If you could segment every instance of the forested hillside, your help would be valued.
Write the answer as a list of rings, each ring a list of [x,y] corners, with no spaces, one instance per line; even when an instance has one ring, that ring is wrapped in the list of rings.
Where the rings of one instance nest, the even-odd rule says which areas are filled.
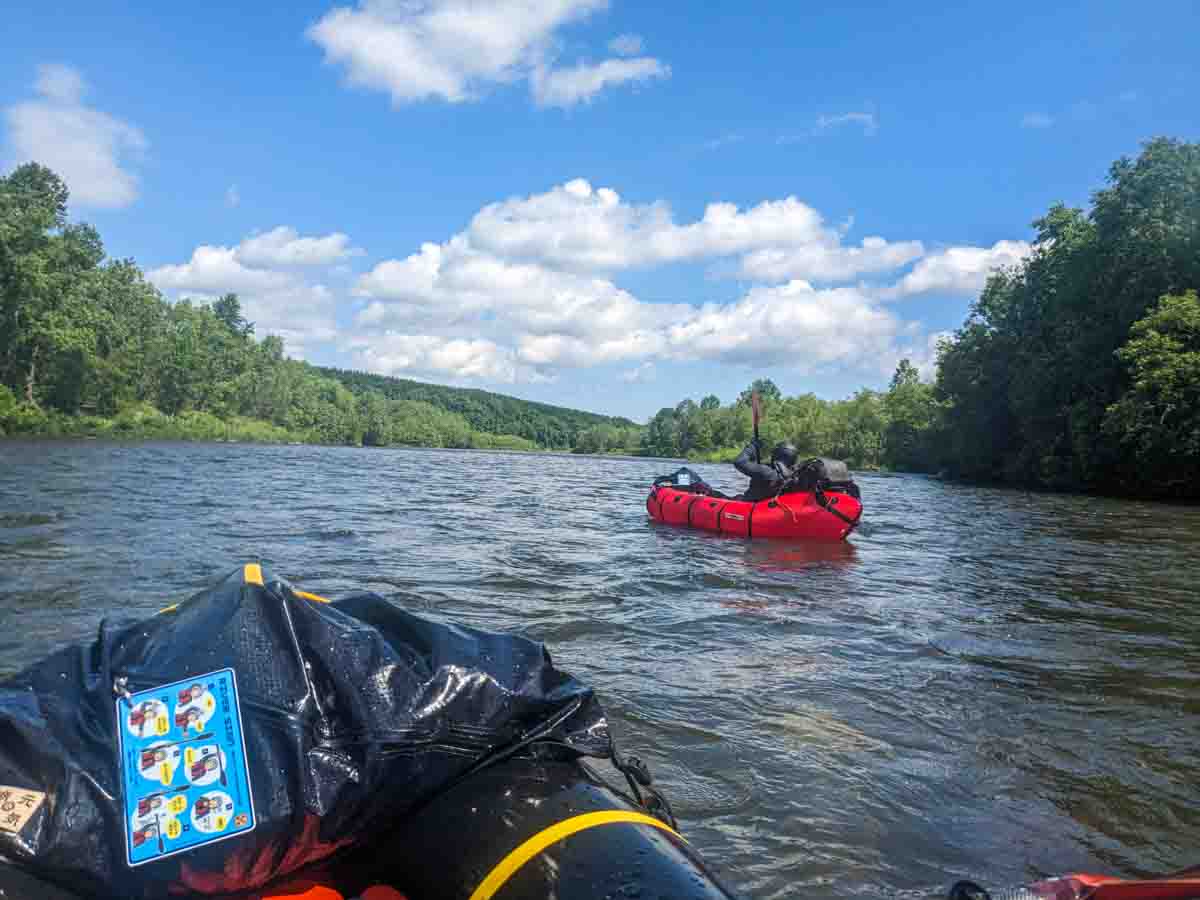
[[[67,222],[67,189],[59,177],[42,166],[29,163],[0,179],[0,433],[293,441],[350,444],[504,448],[569,447],[582,426],[609,421],[602,417],[483,393],[425,386],[407,393],[371,391],[370,385],[414,384],[338,372],[336,378],[305,363],[287,358],[282,340],[272,335],[257,341],[236,295],[227,294],[210,305],[186,300],[168,304],[131,260],[107,260],[99,234],[92,226]]]
[[[423,402],[461,415],[475,430],[521,436],[543,447],[562,449],[575,448],[580,433],[595,426],[606,425],[619,429],[640,429],[629,420],[523,400],[478,389],[458,388],[336,368],[320,368],[320,373],[339,381],[357,395],[375,393],[391,400],[406,400]],[[636,438],[626,446],[636,446]]]

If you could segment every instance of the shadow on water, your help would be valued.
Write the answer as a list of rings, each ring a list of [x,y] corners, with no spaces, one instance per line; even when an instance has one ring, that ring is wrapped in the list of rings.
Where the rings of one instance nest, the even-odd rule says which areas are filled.
[[[1129,875],[1183,868],[1200,856],[1200,616],[1195,584],[1200,509],[964,487],[922,477],[861,475],[866,517],[848,543],[819,544],[740,540],[648,523],[644,505],[648,484],[675,461],[503,453],[273,446],[0,442],[0,671],[13,671],[66,642],[90,640],[105,615],[140,616],[186,597],[247,560],[261,560],[309,591],[333,597],[369,588],[422,615],[544,639],[557,663],[595,686],[622,746],[648,760],[662,789],[677,802],[688,839],[749,899],[938,896],[959,876],[997,885],[1064,871],[1097,870]],[[431,471],[487,472],[484,491],[429,477]],[[729,466],[695,466],[722,490],[741,487]]]

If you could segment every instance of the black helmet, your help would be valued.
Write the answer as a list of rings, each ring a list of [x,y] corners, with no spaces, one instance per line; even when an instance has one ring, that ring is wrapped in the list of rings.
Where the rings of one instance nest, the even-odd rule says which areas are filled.
[[[798,456],[798,452],[795,446],[788,442],[780,442],[774,449],[772,453],[772,462],[781,463],[790,469],[795,466]]]

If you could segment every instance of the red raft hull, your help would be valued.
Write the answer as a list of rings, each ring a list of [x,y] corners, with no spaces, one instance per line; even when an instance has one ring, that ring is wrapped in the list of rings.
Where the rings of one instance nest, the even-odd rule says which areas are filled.
[[[719,498],[660,486],[652,488],[646,502],[647,511],[654,520],[668,524],[691,527],[739,537],[835,541],[844,540],[858,523],[862,513],[860,500],[844,492],[826,492],[826,500],[841,516],[819,504],[816,495],[810,492],[784,494],[775,499],[753,502]]]

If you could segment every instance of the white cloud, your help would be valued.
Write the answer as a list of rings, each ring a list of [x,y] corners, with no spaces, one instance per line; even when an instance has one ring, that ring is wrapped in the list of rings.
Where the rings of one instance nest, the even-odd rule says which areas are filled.
[[[358,6],[334,8],[307,30],[308,37],[324,49],[327,63],[344,66],[350,84],[388,92],[396,105],[435,98],[454,103],[478,100],[489,87],[528,79],[534,86],[538,101],[548,105],[567,105],[588,98],[607,85],[649,78],[665,73],[666,67],[656,60],[608,60],[600,64],[561,70],[554,68],[557,31],[606,7],[608,0],[493,0],[483,3],[472,0],[359,0]]]
[[[707,150],[714,150],[744,141],[744,136],[737,133],[727,133],[704,143],[703,148]]]
[[[369,339],[354,338],[345,345],[351,350],[356,365],[369,371],[387,375],[407,374],[432,375],[448,375],[458,378],[471,378],[510,383],[516,380],[517,366],[513,352],[485,339],[448,339],[440,336],[389,332]]]
[[[354,293],[368,301],[357,316],[356,328],[363,347],[373,346],[373,334],[404,334],[404,350],[372,365],[426,371],[445,362],[444,373],[460,377],[462,365],[447,363],[432,350],[466,334],[512,352],[514,378],[549,377],[563,369],[635,362],[621,378],[647,377],[655,360],[702,360],[729,363],[865,369],[874,373],[894,365],[902,349],[915,357],[925,353],[921,330],[880,305],[883,300],[931,290],[965,291],[982,282],[989,267],[1018,259],[1029,247],[1019,242],[1001,242],[991,249],[951,247],[925,258],[922,242],[866,237],[857,246],[842,243],[852,220],[831,228],[814,209],[791,197],[741,209],[732,204],[711,203],[698,220],[679,224],[664,203],[629,204],[614,191],[577,178],[543,193],[493,203],[478,211],[465,230],[440,243],[428,242],[407,258],[381,261],[358,279]],[[739,256],[735,274],[761,283],[733,302],[704,305],[644,302],[612,281],[612,274],[634,268]],[[847,283],[867,274],[899,270],[917,260],[916,267],[893,287],[815,287],[812,282]],[[499,371],[489,362],[482,370]]]
[[[607,87],[628,83],[644,82],[651,79],[670,77],[670,68],[656,59],[648,57],[635,58],[611,58],[594,65],[582,62],[567,68],[537,68],[533,74],[532,83],[535,100],[540,106],[567,107],[589,101]]]
[[[45,65],[39,67],[35,88],[40,98],[16,104],[5,111],[11,147],[9,154],[18,163],[34,161],[49,167],[62,177],[70,190],[72,200],[79,205],[119,209],[132,203],[138,196],[138,179],[127,167],[129,157],[139,155],[147,146],[146,139],[138,128],[113,116],[83,105],[85,83],[78,70],[64,65]]]
[[[509,260],[471,248],[463,236],[457,236],[445,245],[425,244],[419,253],[402,260],[385,260],[359,279],[356,293],[374,300],[357,317],[361,326],[393,325],[411,327],[437,317],[448,324],[486,321],[485,316],[531,335],[617,340],[628,333],[651,327],[686,306],[644,304],[606,279],[552,269],[535,263]],[[532,344],[530,352],[536,356],[563,355],[565,348]],[[597,352],[616,355],[616,348]]]
[[[640,35],[630,33],[626,33],[613,38],[608,45],[610,51],[619,56],[637,56],[643,52],[644,42]]]
[[[240,194],[237,185],[230,185],[225,194],[225,202],[228,207],[235,208],[239,206],[241,201]]]
[[[978,290],[991,267],[1020,260],[1031,249],[1024,242],[1002,241],[990,248],[951,247],[926,255],[921,242],[868,237],[855,244],[845,242],[852,218],[835,227],[793,196],[742,208],[730,203],[710,203],[698,219],[679,223],[664,203],[630,204],[613,191],[578,178],[539,194],[512,198],[483,207],[462,231],[441,242],[427,242],[408,257],[381,260],[355,278],[348,293],[359,303],[352,326],[336,333],[336,292],[321,283],[350,272],[341,261],[355,252],[341,232],[305,238],[289,226],[252,236],[233,247],[201,246],[186,263],[154,270],[149,277],[164,290],[212,295],[237,290],[260,331],[283,331],[290,344],[334,341],[356,366],[383,373],[491,382],[547,381],[570,369],[615,365],[617,377],[630,383],[652,379],[664,363],[690,360],[742,366],[781,366],[801,370],[859,371],[886,378],[903,355],[926,369],[932,356],[932,341],[918,323],[906,321],[884,301],[928,291],[963,292]],[[632,268],[713,261],[758,285],[723,303],[646,303],[613,279]],[[889,286],[849,285],[867,275],[901,270],[913,268]]]
[[[829,116],[823,115],[818,117],[815,128],[816,134],[825,133],[845,125],[856,125],[861,126],[865,135],[872,136],[878,132],[878,123],[874,112],[850,112],[844,114]]]
[[[655,364],[651,362],[644,362],[637,367],[622,372],[620,376],[621,380],[628,383],[644,383],[654,381],[656,377],[656,371]]]
[[[733,304],[707,304],[686,321],[666,329],[669,359],[697,359],[765,366],[776,365],[808,370],[836,363],[855,369],[871,364],[878,355],[890,353],[897,338],[912,328],[878,305],[868,295],[855,288],[816,289],[808,282],[797,280],[780,286],[755,288]]]
[[[327,265],[351,256],[362,255],[364,251],[350,246],[349,237],[342,233],[334,233],[320,237],[301,237],[295,229],[288,226],[279,226],[265,233],[255,235],[242,241],[235,250],[238,261],[251,265],[266,266],[312,266]]]
[[[771,248],[755,251],[744,257],[741,264],[741,274],[749,279],[776,282],[797,278],[804,278],[822,281],[848,281],[862,274],[894,271],[923,256],[924,248],[920,240],[891,243],[880,237],[874,236],[863,239],[860,246],[840,246],[840,235],[831,233],[825,240],[791,249]]]
[[[965,295],[977,294],[985,285],[989,274],[997,268],[1015,265],[1028,256],[1033,248],[1028,242],[1000,240],[990,248],[972,247],[951,247],[925,257],[893,287],[880,292],[881,297],[889,299],[931,292]]]
[[[302,356],[306,346],[334,339],[337,335],[335,315],[337,295],[324,284],[308,281],[291,272],[247,266],[237,248],[203,245],[196,248],[188,262],[160,267],[147,272],[147,278],[160,289],[176,298],[189,297],[204,301],[228,292],[236,292],[243,304],[244,317],[255,323],[258,335],[275,334],[283,337],[291,353]]]
[[[1029,129],[1043,129],[1051,127],[1054,123],[1054,118],[1043,112],[1032,112],[1024,115],[1021,121],[1021,127]]]
[[[473,219],[465,235],[472,246],[501,256],[535,260],[566,269],[607,271],[708,257],[725,256],[769,246],[793,247],[826,239],[821,215],[792,196],[778,201],[766,201],[744,211],[730,203],[709,203],[701,219],[685,225],[676,224],[668,207],[661,203],[638,205],[626,203],[610,188],[595,188],[584,179],[574,179],[547,192],[487,205]]]

